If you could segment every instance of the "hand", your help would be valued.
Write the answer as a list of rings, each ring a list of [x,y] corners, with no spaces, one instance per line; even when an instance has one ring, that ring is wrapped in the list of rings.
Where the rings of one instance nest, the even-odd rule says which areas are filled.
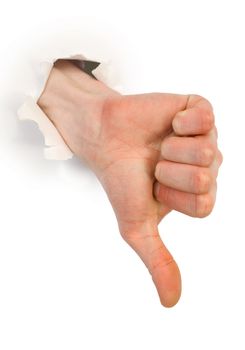
[[[162,304],[167,307],[176,305],[181,293],[181,279],[178,267],[172,256],[163,243],[158,232],[158,223],[173,209],[194,217],[203,217],[209,214],[214,206],[216,189],[216,178],[223,158],[217,147],[217,137],[212,106],[206,99],[197,95],[181,95],[158,93],[122,96],[102,83],[90,77],[68,61],[60,60],[54,65],[44,91],[37,102],[60,132],[67,144],[78,157],[85,159],[96,174],[107,194],[116,215],[121,235],[142,259],[152,276]]]

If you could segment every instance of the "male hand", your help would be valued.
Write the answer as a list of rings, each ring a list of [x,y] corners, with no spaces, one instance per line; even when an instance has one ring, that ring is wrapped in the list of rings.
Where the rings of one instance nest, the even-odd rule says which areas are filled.
[[[181,279],[178,267],[172,256],[163,243],[158,232],[158,224],[172,209],[194,217],[205,217],[211,212],[215,202],[216,182],[219,167],[222,162],[222,155],[217,146],[217,137],[212,106],[206,99],[197,95],[182,95],[155,93],[123,96],[83,72],[68,60],[58,60],[52,70],[44,91],[37,102],[57,128],[72,151],[80,158],[86,160],[89,166],[93,169],[104,188],[115,212],[121,235],[142,259],[149,271],[156,286],[162,305],[170,307],[176,304],[181,294]]]

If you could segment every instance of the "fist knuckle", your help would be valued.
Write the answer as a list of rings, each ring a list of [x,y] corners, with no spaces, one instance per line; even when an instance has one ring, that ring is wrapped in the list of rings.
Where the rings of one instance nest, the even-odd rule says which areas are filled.
[[[204,111],[203,109],[202,120],[202,125],[205,130],[211,130],[213,128],[214,124],[214,116],[212,111],[210,110],[205,109]]]
[[[194,172],[192,180],[195,193],[199,194],[204,193],[208,191],[211,185],[212,179],[210,173],[206,171],[203,169],[199,170],[199,169]]]
[[[218,156],[217,154],[219,165],[221,166],[223,162],[223,155],[221,151],[219,149],[218,152]]]
[[[196,195],[195,215],[195,217],[202,218],[207,216],[212,212],[214,205],[214,201],[211,195],[209,194],[205,195]]]
[[[211,144],[207,143],[203,145],[202,145],[199,150],[199,160],[201,164],[201,165],[205,166],[209,166],[214,161],[215,155],[215,150],[214,146],[210,143]]]

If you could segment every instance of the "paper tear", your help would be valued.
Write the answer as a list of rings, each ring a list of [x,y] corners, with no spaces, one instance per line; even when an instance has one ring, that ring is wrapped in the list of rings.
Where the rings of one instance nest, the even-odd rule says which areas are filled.
[[[32,120],[36,122],[40,130],[44,137],[45,146],[49,146],[49,148],[44,148],[44,155],[46,159],[66,160],[72,158],[73,154],[66,144],[58,131],[53,124],[31,96],[27,96],[24,102],[18,111],[18,116],[20,120]]]
[[[44,142],[46,147],[44,147],[44,158],[52,160],[66,160],[72,158],[73,154],[58,131],[50,120],[36,102],[43,91],[53,66],[54,62],[58,59],[74,59],[82,61],[84,60],[89,61],[89,59],[80,54],[76,54],[69,57],[61,57],[41,62],[39,68],[42,80],[42,83],[38,94],[34,96],[27,95],[23,103],[18,110],[17,113],[19,120],[31,120],[37,123],[40,130],[44,137]],[[100,63],[98,67],[92,70],[92,74],[99,80],[114,89],[116,88],[115,73],[110,61],[105,61]]]

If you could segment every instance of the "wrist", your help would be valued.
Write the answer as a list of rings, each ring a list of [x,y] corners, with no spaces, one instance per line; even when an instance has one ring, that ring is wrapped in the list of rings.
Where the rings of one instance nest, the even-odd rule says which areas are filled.
[[[92,78],[69,62],[64,61],[56,63],[52,69],[44,90],[37,102],[38,104],[53,123],[63,138],[66,143],[74,154],[83,159],[92,167],[96,166],[96,162],[98,162],[98,152],[100,147],[99,142],[99,137],[101,130],[102,117],[105,104],[111,97],[121,95],[109,88],[101,82]]]

